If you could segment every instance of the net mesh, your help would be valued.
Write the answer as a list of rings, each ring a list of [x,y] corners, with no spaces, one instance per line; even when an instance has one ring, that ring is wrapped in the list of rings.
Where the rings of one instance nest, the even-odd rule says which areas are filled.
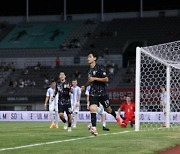
[[[166,128],[167,123],[166,122],[166,105],[162,105],[162,97],[166,92],[162,94],[162,87],[166,89],[167,79],[167,66],[170,66],[170,123],[170,128],[180,127],[180,42],[173,42],[152,46],[141,48],[140,73],[140,112],[139,116],[140,122],[140,129],[149,129]]]

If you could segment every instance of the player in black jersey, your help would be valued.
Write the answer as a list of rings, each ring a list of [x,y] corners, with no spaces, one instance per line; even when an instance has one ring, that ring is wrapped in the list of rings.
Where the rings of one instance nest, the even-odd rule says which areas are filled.
[[[102,104],[106,112],[112,115],[116,120],[119,125],[121,125],[121,121],[119,116],[116,115],[115,111],[111,108],[108,96],[106,89],[106,84],[109,80],[104,67],[100,65],[96,64],[96,59],[97,61],[98,57],[95,52],[90,52],[87,57],[88,63],[90,67],[88,74],[88,80],[87,85],[91,85],[90,92],[89,90],[89,95],[91,118],[92,127],[91,129],[91,133],[96,136],[98,133],[96,129],[96,123],[97,119],[96,118],[97,108],[98,107],[100,102]]]
[[[69,130],[67,131],[71,131],[72,116],[71,115],[72,113],[71,108],[71,104],[70,95],[71,89],[69,83],[66,82],[66,77],[64,72],[60,72],[59,77],[60,81],[57,84],[56,92],[60,93],[59,94],[59,99],[58,108],[60,119],[63,121],[64,125],[64,129],[68,129]],[[64,116],[64,112],[66,112],[68,119],[68,128],[67,127],[67,123],[65,122],[67,122]]]

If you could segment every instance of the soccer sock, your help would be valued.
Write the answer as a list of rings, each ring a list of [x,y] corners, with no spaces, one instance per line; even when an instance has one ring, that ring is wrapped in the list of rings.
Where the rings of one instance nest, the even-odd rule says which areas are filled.
[[[71,122],[68,122],[68,127],[71,127]]]
[[[68,116],[67,114],[68,118],[68,127],[71,127],[72,121],[72,117],[70,113]]]
[[[74,116],[73,125],[76,126],[78,113],[74,113]]]
[[[64,122],[62,123],[66,123],[66,119],[65,121],[64,117],[60,117],[60,119]]]
[[[59,116],[57,111],[55,111],[55,117],[56,123],[58,126],[59,120]]]
[[[116,118],[116,114],[114,110],[112,108],[112,112],[110,114]]]
[[[50,111],[50,119],[52,123],[54,122],[53,113],[53,111]]]
[[[72,113],[72,125],[74,125],[74,119],[75,113]]]
[[[103,127],[106,127],[106,121],[102,121]]]
[[[91,119],[92,127],[96,127],[96,119],[97,121],[96,117],[96,113],[91,113]]]

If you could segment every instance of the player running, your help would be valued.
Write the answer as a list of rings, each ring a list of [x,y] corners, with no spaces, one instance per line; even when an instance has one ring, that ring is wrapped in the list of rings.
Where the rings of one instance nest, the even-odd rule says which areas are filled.
[[[104,67],[100,65],[96,64],[96,62],[98,58],[97,53],[93,52],[90,52],[87,57],[88,63],[90,67],[88,74],[88,81],[86,85],[91,85],[91,87],[89,93],[90,110],[91,114],[91,120],[92,126],[91,133],[96,136],[98,133],[96,127],[97,118],[96,120],[97,106],[98,108],[99,104],[100,102],[103,106],[106,112],[110,114],[115,118],[119,125],[121,125],[121,121],[119,116],[116,115],[115,111],[111,108],[108,96],[106,89],[106,84],[109,80],[108,78]],[[83,89],[85,88],[83,87],[82,87]]]
[[[100,103],[99,106],[97,109],[97,113],[101,116],[101,120],[103,125],[103,130],[106,131],[110,131],[110,129],[106,127],[105,115],[104,110],[104,108]],[[90,86],[87,86],[85,93],[86,97],[87,104],[87,108],[89,111],[89,96]],[[92,126],[91,122],[88,126],[89,131],[90,130]]]
[[[71,89],[69,83],[66,82],[66,77],[64,72],[60,72],[59,76],[60,82],[57,83],[57,86],[55,94],[58,93],[59,95],[59,100],[58,107],[60,119],[63,121],[64,125],[64,129],[68,129],[68,132],[72,131],[71,127],[72,119],[71,113],[72,115],[71,102],[70,97]],[[68,119],[68,128],[67,126],[67,122],[64,116],[64,112],[66,112]]]

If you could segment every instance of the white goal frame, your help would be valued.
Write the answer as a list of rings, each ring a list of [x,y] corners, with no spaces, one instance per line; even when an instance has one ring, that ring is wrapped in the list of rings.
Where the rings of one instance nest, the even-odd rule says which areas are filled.
[[[171,78],[170,74],[171,72],[171,68],[175,68],[180,69],[179,64],[180,64],[179,62],[175,63],[170,62],[169,64],[167,60],[167,62],[158,57],[157,57],[144,49],[144,48],[137,47],[136,50],[136,75],[135,82],[136,80],[135,87],[135,101],[136,107],[135,105],[136,110],[135,113],[135,131],[139,131],[140,129],[140,107],[141,91],[140,87],[141,83],[141,55],[142,53],[148,57],[150,57],[159,63],[163,64],[166,68],[166,91],[167,95],[166,112],[165,122],[166,124],[166,128],[170,128],[170,101],[171,103],[170,96],[170,90],[171,86],[170,84]]]

